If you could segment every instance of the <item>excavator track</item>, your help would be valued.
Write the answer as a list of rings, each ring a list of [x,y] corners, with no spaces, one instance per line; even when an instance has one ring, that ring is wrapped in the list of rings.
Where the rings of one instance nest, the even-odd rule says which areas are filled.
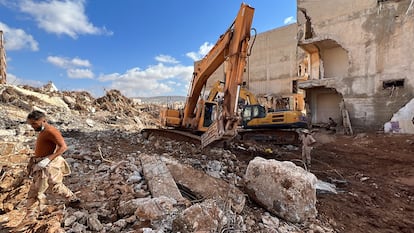
[[[288,130],[266,129],[256,129],[252,130],[248,129],[242,129],[238,130],[238,134],[237,139],[243,141],[254,141],[264,143],[270,143],[278,145],[300,145],[299,134],[294,130]],[[151,136],[159,136],[168,138],[179,141],[186,141],[192,143],[196,145],[201,145],[201,137],[197,135],[190,131],[186,131],[171,129],[166,129],[148,128],[142,130],[142,134],[145,138],[149,138]],[[219,141],[211,144],[212,147],[221,145]]]
[[[196,145],[201,145],[201,140],[200,136],[196,135],[193,133],[189,131],[185,131],[172,129],[168,129],[150,128],[146,128],[141,131],[142,135],[147,139],[151,136],[159,136],[169,138],[174,140],[183,141],[187,141],[192,143]]]
[[[295,145],[300,145],[299,133],[295,130],[291,130],[287,129],[288,130],[278,129],[243,129],[238,131],[238,136],[240,140],[244,141],[248,141],[265,142],[280,145],[289,145],[287,144]]]

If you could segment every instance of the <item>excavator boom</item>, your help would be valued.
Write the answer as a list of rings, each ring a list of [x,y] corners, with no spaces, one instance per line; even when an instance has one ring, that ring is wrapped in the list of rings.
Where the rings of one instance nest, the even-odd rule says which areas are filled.
[[[250,34],[254,11],[249,5],[242,3],[239,12],[229,28],[220,37],[214,46],[204,58],[195,64],[193,75],[185,105],[183,110],[166,109],[160,112],[160,118],[162,126],[171,127],[187,131],[192,131],[196,133],[205,132],[201,137],[202,147],[206,146],[212,142],[220,139],[224,136],[235,136],[239,119],[237,107],[240,89],[243,81],[243,74],[247,60]],[[201,98],[201,93],[211,75],[219,68],[224,63],[225,73],[225,84],[222,89],[223,95],[223,102],[218,102]]]
[[[225,100],[224,108],[229,112],[233,111],[234,104],[237,99],[236,93],[237,89],[237,85],[241,85],[243,72],[245,66],[247,54],[248,42],[250,38],[250,33],[254,10],[253,8],[245,4],[242,4],[237,16],[233,23],[229,28],[219,39],[215,45],[205,57],[195,65],[191,87],[189,92],[184,110],[184,115],[182,123],[183,127],[189,127],[195,124],[193,120],[195,116],[195,110],[201,91],[212,74],[217,68],[225,62],[227,62],[226,71],[226,84],[224,90]]]
[[[217,119],[201,137],[201,145],[204,147],[215,141],[222,139],[224,137],[234,137],[237,133],[237,126],[239,119],[237,108],[238,100],[241,86],[243,82],[243,74],[247,59],[248,54],[247,50],[249,45],[251,26],[253,18],[254,9],[247,5],[243,4],[230,30],[227,34],[231,34],[231,39],[225,52],[225,82],[223,92],[224,92],[222,108]]]

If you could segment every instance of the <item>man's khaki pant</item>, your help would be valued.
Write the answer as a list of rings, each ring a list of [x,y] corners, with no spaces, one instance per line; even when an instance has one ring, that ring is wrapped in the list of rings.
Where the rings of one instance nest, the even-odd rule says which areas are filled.
[[[70,170],[69,166],[65,160],[62,156],[58,156],[50,162],[48,166],[44,169],[36,170],[36,163],[43,159],[41,158],[31,158],[35,161],[31,161],[32,166],[28,168],[30,172],[33,177],[33,181],[31,185],[28,194],[27,205],[27,215],[33,215],[33,214],[37,216],[40,210],[40,205],[45,205],[47,202],[46,198],[45,193],[48,189],[52,191],[53,194],[57,194],[66,198],[70,198],[74,196],[73,192],[63,184],[63,177],[70,174]]]
[[[314,147],[306,146],[302,146],[302,160],[308,167],[311,163],[311,152],[313,148]]]

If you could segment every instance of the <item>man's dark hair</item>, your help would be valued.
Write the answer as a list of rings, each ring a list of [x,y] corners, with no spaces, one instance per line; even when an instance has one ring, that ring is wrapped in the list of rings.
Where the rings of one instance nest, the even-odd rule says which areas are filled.
[[[27,117],[27,119],[36,120],[38,120],[42,118],[46,117],[45,113],[42,112],[37,110],[35,110],[31,112]]]

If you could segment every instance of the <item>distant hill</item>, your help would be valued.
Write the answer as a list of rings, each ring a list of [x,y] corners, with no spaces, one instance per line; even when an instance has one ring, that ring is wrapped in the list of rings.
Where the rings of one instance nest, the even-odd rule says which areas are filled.
[[[134,97],[131,99],[139,100],[142,102],[140,103],[155,104],[159,104],[163,105],[171,103],[184,103],[186,99],[186,97],[184,96],[158,96],[154,97]]]

